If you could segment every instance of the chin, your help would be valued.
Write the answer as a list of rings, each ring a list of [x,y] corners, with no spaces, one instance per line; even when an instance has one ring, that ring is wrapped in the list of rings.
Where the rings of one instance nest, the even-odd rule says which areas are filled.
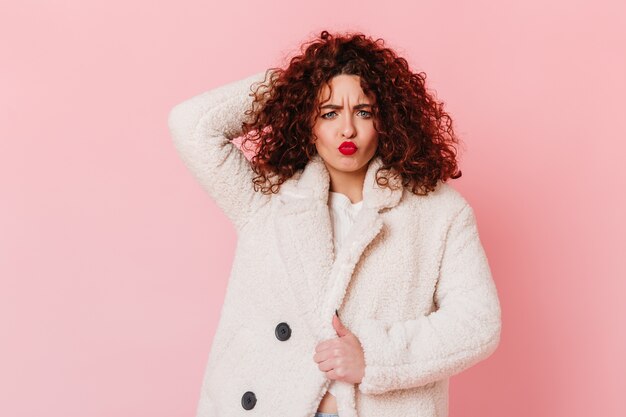
[[[353,172],[361,170],[365,166],[369,163],[369,160],[362,161],[360,158],[352,158],[348,156],[340,156],[334,159],[329,163],[334,168],[339,171],[346,172]],[[330,162],[326,160],[327,164]]]

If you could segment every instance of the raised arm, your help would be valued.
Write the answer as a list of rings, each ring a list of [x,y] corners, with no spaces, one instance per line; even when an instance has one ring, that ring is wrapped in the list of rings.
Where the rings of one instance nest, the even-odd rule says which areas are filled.
[[[242,134],[241,126],[246,117],[244,113],[253,101],[252,85],[265,79],[265,70],[243,79],[226,84],[190,98],[178,104],[171,109],[168,118],[168,125],[175,146],[181,159],[201,185],[233,223],[238,232],[244,226],[254,211],[266,203],[270,196],[254,191],[252,180],[254,173],[250,163],[243,154],[231,141]]]
[[[363,394],[377,394],[392,390],[416,387],[449,377],[462,371],[485,359],[494,352],[499,343],[501,328],[501,311],[496,289],[483,247],[480,242],[475,218],[472,208],[466,204],[456,216],[447,233],[446,244],[435,294],[435,300],[438,310],[413,320],[394,322],[384,322],[377,320],[366,320],[353,331],[359,339],[364,351],[366,365],[364,377],[358,387]]]

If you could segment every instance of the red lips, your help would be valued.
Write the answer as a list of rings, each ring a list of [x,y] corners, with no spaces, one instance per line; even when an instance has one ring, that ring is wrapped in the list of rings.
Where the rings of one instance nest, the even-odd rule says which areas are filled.
[[[339,148],[338,148],[341,153],[345,155],[350,155],[354,154],[357,150],[358,148],[353,142],[345,141],[340,144]]]

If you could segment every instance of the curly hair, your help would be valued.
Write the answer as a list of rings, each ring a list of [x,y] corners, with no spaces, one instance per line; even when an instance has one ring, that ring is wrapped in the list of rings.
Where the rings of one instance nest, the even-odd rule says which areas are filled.
[[[242,147],[251,140],[255,145],[255,154],[250,160],[256,176],[253,181],[255,190],[261,189],[263,193],[278,191],[281,184],[305,166],[316,152],[311,123],[320,113],[318,97],[321,90],[336,74],[358,75],[365,95],[374,95],[376,103],[372,109],[374,123],[379,139],[376,154],[380,156],[383,163],[376,176],[379,186],[387,186],[390,179],[378,175],[381,170],[393,169],[400,175],[402,186],[421,196],[435,190],[438,181],[459,178],[462,174],[457,167],[455,144],[460,143],[452,127],[452,120],[443,107],[427,90],[425,85],[426,73],[412,73],[406,60],[398,56],[392,49],[385,47],[382,39],[373,40],[361,33],[331,34],[324,29],[319,37],[302,45],[302,54],[292,57],[287,68],[271,68],[266,71],[264,82],[257,83],[251,108],[245,112],[250,121],[242,123],[243,135]],[[277,179],[273,184],[269,177]]]

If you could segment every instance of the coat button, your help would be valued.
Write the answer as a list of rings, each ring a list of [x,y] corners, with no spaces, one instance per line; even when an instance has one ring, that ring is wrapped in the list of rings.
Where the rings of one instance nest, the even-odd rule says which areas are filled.
[[[289,339],[291,334],[291,330],[288,324],[284,322],[281,322],[276,326],[275,331],[275,335],[277,339],[281,341],[285,341]]]
[[[255,395],[252,391],[248,391],[243,394],[241,401],[241,403],[244,409],[248,410],[253,409],[255,405],[257,400]]]

